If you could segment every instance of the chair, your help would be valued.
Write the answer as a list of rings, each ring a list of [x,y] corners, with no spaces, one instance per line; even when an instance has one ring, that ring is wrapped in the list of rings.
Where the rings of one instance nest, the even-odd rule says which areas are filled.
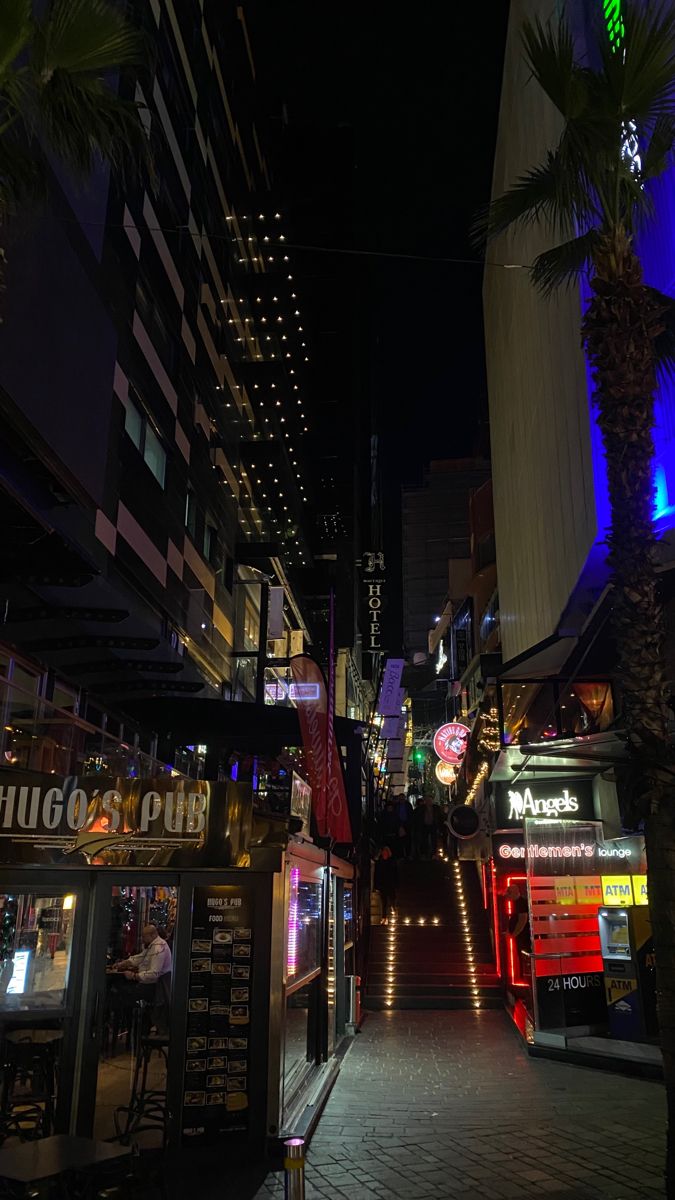
[[[0,1139],[16,1135],[22,1140],[48,1137],[53,1133],[56,1086],[56,1074],[59,1037],[43,1041],[36,1041],[29,1029],[24,1034],[19,1030],[3,1039],[2,1076],[0,1082]]]

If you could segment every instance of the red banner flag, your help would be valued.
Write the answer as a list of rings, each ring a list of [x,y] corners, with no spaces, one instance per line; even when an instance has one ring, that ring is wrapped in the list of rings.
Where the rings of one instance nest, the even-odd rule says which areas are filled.
[[[336,843],[352,843],[352,833],[342,770],[332,724],[328,719],[328,698],[325,680],[319,665],[307,655],[297,655],[289,659],[295,687],[295,695],[312,793],[312,800],[319,836],[330,836]]]

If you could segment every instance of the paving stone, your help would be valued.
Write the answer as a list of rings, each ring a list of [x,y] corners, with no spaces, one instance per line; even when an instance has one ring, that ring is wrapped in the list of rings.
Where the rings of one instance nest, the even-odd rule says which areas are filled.
[[[660,1083],[633,1078],[625,1088],[618,1076],[570,1064],[530,1058],[503,1013],[400,1011],[370,1014],[347,1055],[308,1152],[307,1200],[485,1200],[660,1200],[665,1194],[661,1175],[664,1149],[665,1097]],[[240,1192],[243,1200],[277,1200],[283,1179],[270,1173],[263,1188]],[[621,1117],[613,1119],[618,1086],[621,1090]],[[615,1161],[608,1162],[607,1146],[618,1147]]]

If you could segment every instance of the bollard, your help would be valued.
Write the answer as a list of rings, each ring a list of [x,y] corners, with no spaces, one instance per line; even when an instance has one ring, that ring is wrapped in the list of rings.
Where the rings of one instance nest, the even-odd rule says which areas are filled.
[[[305,1200],[305,1175],[304,1138],[292,1138],[284,1141],[285,1200]]]

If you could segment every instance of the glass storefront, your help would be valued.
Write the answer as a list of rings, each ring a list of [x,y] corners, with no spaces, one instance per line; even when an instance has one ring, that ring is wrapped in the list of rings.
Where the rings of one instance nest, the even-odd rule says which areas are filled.
[[[0,895],[0,1007],[5,1012],[24,1012],[64,1008],[71,956],[72,933],[76,899],[73,895],[55,896],[20,894],[16,895]]]
[[[106,950],[105,984],[95,1104],[94,1137],[103,1140],[115,1137],[133,1138],[142,1146],[161,1145],[164,1136],[168,1055],[170,1048],[170,1023],[173,961],[172,952],[178,902],[178,888],[163,886],[113,886]]]

